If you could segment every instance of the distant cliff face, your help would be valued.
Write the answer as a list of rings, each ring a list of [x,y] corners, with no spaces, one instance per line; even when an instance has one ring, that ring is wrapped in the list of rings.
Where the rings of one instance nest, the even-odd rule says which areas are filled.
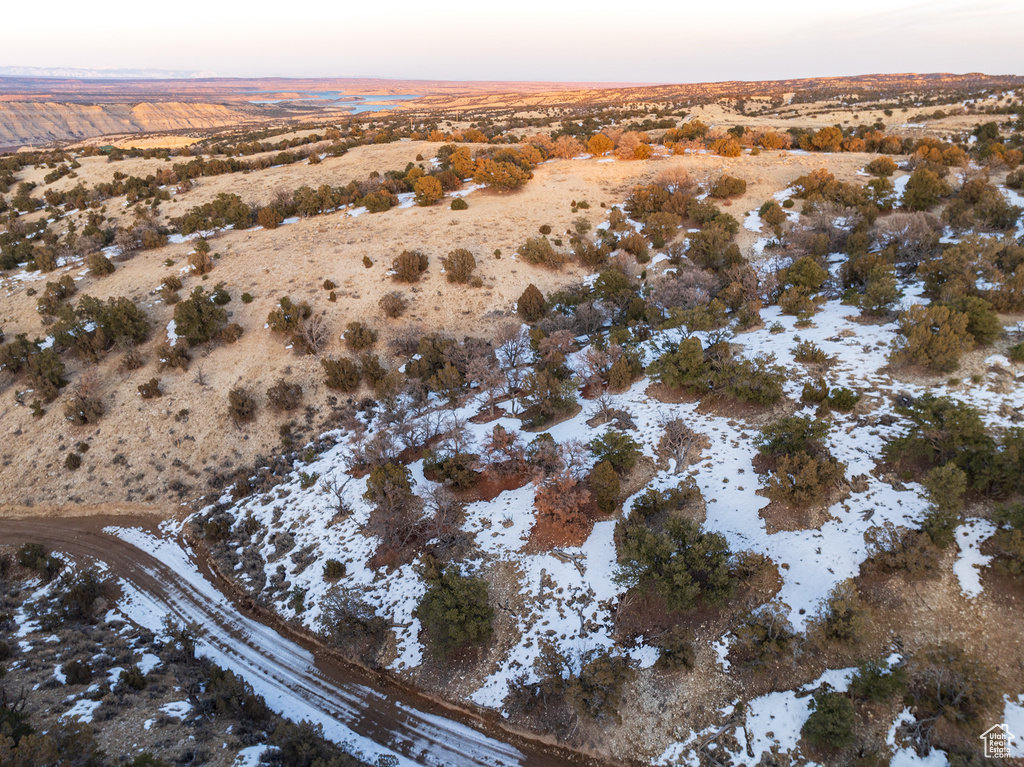
[[[107,104],[89,105],[62,103],[0,102],[0,146],[37,145],[55,141],[79,140],[110,134],[216,128],[241,122],[250,117],[244,111],[218,104],[169,102],[128,104]]]

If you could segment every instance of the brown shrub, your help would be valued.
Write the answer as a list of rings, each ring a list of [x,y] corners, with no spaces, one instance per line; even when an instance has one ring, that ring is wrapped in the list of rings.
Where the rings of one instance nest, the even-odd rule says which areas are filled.
[[[464,284],[468,282],[473,271],[476,267],[476,262],[472,252],[464,248],[460,248],[450,252],[442,261],[443,266],[448,282]]]
[[[201,276],[207,274],[213,270],[213,261],[209,253],[201,252],[197,251],[192,253],[188,257],[187,262],[194,274]]]
[[[418,282],[422,273],[427,270],[429,261],[427,256],[423,252],[412,250],[405,250],[393,261],[393,280],[400,282],[413,283]]]
[[[301,385],[297,383],[290,383],[282,378],[267,390],[267,397],[268,403],[272,409],[283,412],[296,410],[301,403],[303,393]]]
[[[349,322],[346,327],[346,331],[343,336],[346,347],[353,351],[361,351],[372,347],[377,342],[378,332],[360,322]]]
[[[284,218],[282,214],[275,208],[271,207],[261,208],[257,216],[257,224],[267,229],[275,229],[283,222]]]
[[[517,310],[520,316],[527,322],[533,322],[543,317],[545,310],[545,303],[543,295],[537,287],[531,283],[522,293],[517,304]]]
[[[156,398],[162,396],[158,380],[154,377],[147,382],[138,386],[138,390],[143,399],[147,399]]]
[[[228,414],[236,424],[242,424],[249,423],[255,420],[257,409],[257,404],[255,398],[245,389],[241,387],[237,387],[230,390],[228,394]]]
[[[106,256],[99,252],[97,252],[88,256],[86,260],[88,266],[91,274],[98,276],[105,276],[111,274],[115,271],[115,266]]]
[[[382,296],[378,305],[385,316],[392,319],[401,316],[407,308],[407,301],[401,293],[397,292],[392,292]]]

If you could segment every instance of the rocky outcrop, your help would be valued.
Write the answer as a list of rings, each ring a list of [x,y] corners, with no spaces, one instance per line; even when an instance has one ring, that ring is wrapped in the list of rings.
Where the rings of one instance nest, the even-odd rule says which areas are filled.
[[[249,116],[245,111],[219,104],[170,102],[127,104],[99,104],[93,105],[46,102],[0,102],[0,146],[40,145],[55,141],[81,140],[101,135],[217,128],[245,121]]]

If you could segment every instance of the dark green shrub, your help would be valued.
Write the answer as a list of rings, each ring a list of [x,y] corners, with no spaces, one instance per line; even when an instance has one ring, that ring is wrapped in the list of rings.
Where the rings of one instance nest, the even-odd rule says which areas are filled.
[[[960,521],[964,495],[967,489],[968,479],[966,473],[950,461],[942,466],[931,469],[922,480],[930,503],[930,508],[923,521],[922,528],[938,548],[948,548],[955,540],[955,532]]]
[[[813,624],[820,637],[824,640],[849,645],[855,645],[862,642],[865,628],[867,608],[860,598],[853,581],[846,580],[839,583],[832,589],[813,620]]]
[[[241,301],[245,304],[249,304],[253,302],[254,298],[250,293],[244,292],[241,296]]]
[[[528,239],[517,251],[521,259],[530,264],[544,266],[551,268],[559,268],[564,262],[566,257],[554,250],[549,240],[542,236]]]
[[[267,322],[270,329],[275,332],[295,334],[301,330],[303,321],[309,318],[312,313],[311,307],[305,302],[301,302],[297,305],[292,302],[288,296],[284,296],[279,301],[278,308],[268,313]]]
[[[904,337],[891,355],[891,360],[920,366],[936,372],[951,372],[957,368],[961,356],[972,344],[973,338],[968,331],[969,317],[946,306],[937,305],[927,306],[915,305],[899,316],[900,332]]]
[[[244,330],[238,323],[230,323],[221,328],[216,337],[225,343],[232,344],[236,342],[242,337]]]
[[[899,469],[910,466],[924,471],[952,462],[967,474],[969,487],[984,489],[992,484],[1008,483],[1007,491],[1015,480],[1000,465],[995,441],[976,410],[968,404],[948,398],[927,394],[897,405],[896,411],[911,422],[907,433],[890,441],[883,449],[883,456]]]
[[[77,287],[71,275],[65,274],[56,282],[47,282],[43,295],[37,302],[38,311],[42,314],[51,316],[55,315],[64,300],[77,292]]]
[[[829,396],[829,387],[824,378],[819,377],[813,381],[809,381],[804,384],[801,395],[801,402],[809,404],[821,404],[827,400]]]
[[[356,362],[348,358],[341,358],[336,360],[324,358],[320,360],[325,373],[325,382],[328,388],[346,393],[357,391],[360,381],[360,371]]]
[[[20,546],[17,551],[17,560],[19,565],[25,568],[33,570],[40,570],[45,568],[48,552],[42,543],[29,542]]]
[[[61,580],[58,596],[58,609],[56,615],[52,616],[56,621],[74,624],[95,622],[97,603],[103,593],[104,585],[96,571],[92,568],[67,574]]]
[[[735,583],[728,564],[731,555],[724,537],[716,533],[705,533],[693,520],[673,516],[665,523],[663,532],[656,531],[639,521],[620,523],[616,538],[620,570],[615,579],[631,588],[652,589],[662,598],[669,609],[681,612],[690,611],[700,600],[715,605],[731,596]]]
[[[599,510],[604,513],[613,513],[618,506],[619,497],[621,490],[619,477],[610,461],[604,460],[596,465],[590,478],[589,485]]]
[[[271,721],[271,713],[262,697],[256,695],[250,685],[231,671],[211,663],[198,700],[198,711],[210,715],[215,711],[223,713],[248,725],[258,727],[266,726]]]
[[[967,317],[967,331],[973,338],[976,343],[984,346],[991,345],[1002,331],[1002,324],[991,303],[984,299],[974,296],[964,296],[950,303],[950,308]]]
[[[919,721],[934,720],[941,717],[954,724],[969,727],[981,725],[1001,700],[1001,691],[998,677],[992,668],[952,642],[922,648],[912,656],[907,665],[909,681],[906,699],[910,703],[912,712]]]
[[[346,767],[354,760],[338,746],[324,737],[323,726],[304,720],[297,724],[285,719],[281,719],[269,736],[266,742],[274,748],[268,749],[263,763],[272,767],[319,767],[323,765]]]
[[[654,668],[663,671],[691,670],[695,667],[696,659],[696,653],[693,641],[693,633],[680,627],[676,626],[664,633],[656,639],[656,644],[659,649],[659,655]]]
[[[284,217],[280,211],[273,207],[267,207],[259,210],[256,221],[258,225],[269,230],[275,229],[284,221]]]
[[[163,342],[157,349],[157,356],[160,361],[160,369],[176,368],[183,370],[187,370],[191,359],[185,344],[183,343],[172,346],[167,342]]]
[[[846,387],[841,387],[831,391],[828,397],[828,403],[831,408],[843,412],[848,412],[852,410],[860,400],[861,395]]]
[[[632,469],[641,454],[641,446],[627,434],[610,428],[602,436],[591,441],[589,445],[591,451],[599,463],[608,462],[618,472],[626,473]]]
[[[878,570],[884,574],[899,573],[912,580],[918,580],[938,577],[941,552],[932,542],[928,535],[920,531],[913,531],[887,523],[879,527],[869,529],[865,536],[867,542],[870,559],[861,569],[868,571]]]
[[[902,294],[898,287],[894,268],[886,264],[879,264],[870,269],[867,275],[863,293],[857,296],[857,302],[866,316],[885,317],[890,316],[895,305]]]
[[[144,690],[147,684],[145,676],[137,665],[130,665],[127,669],[123,669],[118,678],[118,684],[123,687],[137,692]]]
[[[417,614],[428,636],[435,656],[443,660],[466,645],[483,645],[489,641],[493,633],[493,610],[490,606],[487,583],[482,578],[465,576],[456,567],[452,566],[442,571],[436,578],[428,581],[428,586],[417,607]]]
[[[801,734],[811,747],[817,750],[833,750],[845,748],[854,743],[854,729],[856,722],[856,715],[852,702],[845,696],[826,689],[815,694],[811,703],[812,713],[802,727]]]
[[[363,379],[376,391],[380,385],[384,382],[389,372],[380,361],[379,357],[375,354],[368,352],[361,356],[360,361],[360,366]]]
[[[323,574],[324,579],[328,581],[336,581],[346,576],[347,570],[345,563],[335,559],[329,559],[324,563]]]
[[[828,498],[829,491],[843,480],[846,466],[830,456],[826,457],[813,456],[804,451],[791,455],[780,456],[770,477],[766,493],[771,500],[794,507],[805,507],[817,504]]]
[[[828,272],[814,259],[809,256],[804,256],[790,266],[780,272],[779,277],[783,284],[787,286],[802,289],[812,293],[820,291],[828,277]]]
[[[890,668],[887,663],[878,661],[867,661],[858,667],[857,671],[850,680],[849,693],[855,699],[882,703],[890,701],[902,695],[907,683],[907,675],[905,670],[901,668]]]
[[[997,506],[993,515],[993,519],[1000,528],[992,538],[998,554],[995,565],[999,569],[1012,575],[1019,576],[1024,574],[1024,504],[1018,503]]]
[[[476,485],[480,479],[480,474],[475,468],[479,463],[480,455],[471,453],[459,452],[441,453],[430,451],[425,457],[423,465],[425,476],[433,481],[442,483],[456,489],[467,489]]]
[[[407,506],[412,498],[412,480],[411,473],[406,467],[392,463],[388,463],[373,467],[367,481],[367,489],[362,497],[377,507],[387,509],[395,509]]]
[[[452,200],[450,207],[451,210],[457,211],[464,210],[468,209],[468,204],[462,197],[457,197]]]
[[[640,264],[649,262],[649,249],[648,244],[644,236],[635,231],[630,231],[618,238],[617,245],[618,248],[634,256]]]
[[[581,666],[578,674],[571,674],[565,681],[565,699],[578,713],[598,722],[608,720],[621,721],[621,708],[625,683],[632,677],[633,669],[627,659],[604,650],[594,650],[585,654],[581,659]]]
[[[925,211],[939,203],[940,198],[948,196],[952,191],[947,183],[935,172],[925,167],[919,167],[911,176],[905,188],[903,198],[903,206],[912,211]]]
[[[201,286],[197,286],[192,292],[189,298],[178,303],[174,308],[175,333],[186,340],[190,346],[211,341],[225,325],[227,321],[227,311],[215,302],[213,294],[206,294]]]
[[[376,213],[385,212],[391,209],[398,201],[397,197],[386,190],[381,189],[370,193],[357,200],[355,204],[359,207],[366,207],[369,213]]]
[[[218,306],[224,306],[231,302],[231,297],[226,288],[224,283],[218,283],[210,295],[210,301]]]
[[[829,422],[803,416],[788,416],[771,423],[764,427],[754,441],[759,450],[762,454],[771,456],[792,455],[800,452],[817,451],[821,450],[821,442],[829,433]]]
[[[66,457],[64,463],[65,468],[71,471],[77,470],[82,464],[82,458],[76,453],[69,453]]]
[[[728,343],[721,342],[709,347],[706,355],[698,338],[691,337],[681,342],[676,350],[669,350],[648,367],[648,375],[667,386],[697,394],[722,393],[743,402],[761,405],[772,405],[782,397],[785,371],[773,364],[774,358],[761,355],[752,360],[734,357]]]
[[[814,364],[823,364],[829,361],[828,355],[819,347],[814,343],[810,341],[801,341],[791,352],[795,360],[799,362]]]

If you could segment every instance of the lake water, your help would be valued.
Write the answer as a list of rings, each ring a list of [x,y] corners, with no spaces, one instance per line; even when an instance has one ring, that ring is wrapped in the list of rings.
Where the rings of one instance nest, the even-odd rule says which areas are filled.
[[[373,111],[381,111],[395,108],[396,105],[389,102],[413,100],[422,97],[418,94],[381,95],[347,94],[339,92],[320,92],[296,91],[306,97],[299,99],[251,99],[249,103],[258,104],[276,104],[286,102],[344,102],[344,106],[351,107],[352,114]],[[268,91],[255,91],[252,93],[260,93]]]

